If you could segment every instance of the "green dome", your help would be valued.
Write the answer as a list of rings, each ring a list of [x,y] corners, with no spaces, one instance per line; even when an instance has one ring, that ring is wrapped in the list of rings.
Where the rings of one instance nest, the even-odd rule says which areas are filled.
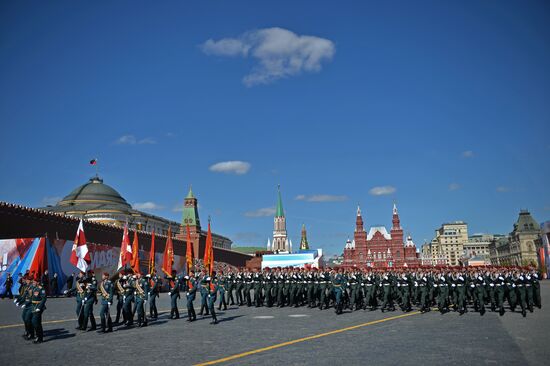
[[[117,206],[123,209],[131,209],[131,207],[123,197],[113,188],[103,183],[103,180],[97,176],[90,179],[89,182],[76,188],[69,194],[62,199],[57,205],[58,206],[90,205],[97,205],[97,204]]]

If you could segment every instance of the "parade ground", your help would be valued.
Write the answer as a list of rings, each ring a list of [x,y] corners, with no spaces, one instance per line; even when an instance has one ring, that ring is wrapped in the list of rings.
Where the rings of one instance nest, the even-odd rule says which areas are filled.
[[[20,310],[9,300],[0,300],[0,365],[49,365],[65,361],[76,362],[80,365],[160,364],[183,365],[212,364],[235,365],[332,365],[339,364],[356,365],[363,364],[386,365],[536,365],[547,364],[550,354],[547,339],[550,322],[550,281],[541,281],[543,309],[537,309],[523,318],[520,313],[507,313],[501,317],[495,312],[489,311],[483,316],[471,311],[462,316],[453,312],[443,315],[435,310],[424,314],[416,312],[347,311],[338,316],[331,310],[300,308],[231,307],[219,313],[220,324],[210,325],[210,317],[198,317],[196,322],[188,323],[185,316],[177,320],[169,320],[169,303],[167,294],[162,294],[159,302],[159,320],[150,322],[146,328],[119,328],[111,334],[76,331],[75,298],[48,299],[44,320],[45,337],[43,344],[35,345],[20,336],[25,332],[20,320]],[[186,315],[184,303],[179,301],[180,313]]]

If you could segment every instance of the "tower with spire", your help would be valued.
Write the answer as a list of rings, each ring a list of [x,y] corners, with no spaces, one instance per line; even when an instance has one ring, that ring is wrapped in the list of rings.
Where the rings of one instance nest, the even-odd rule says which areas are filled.
[[[201,228],[199,216],[198,211],[198,203],[197,199],[194,195],[192,190],[192,186],[190,186],[188,193],[184,200],[184,205],[183,209],[182,220],[180,228],[180,232],[176,236],[177,239],[187,241],[187,227],[189,227],[191,242],[193,246],[194,252],[195,257],[198,258],[199,252],[199,245],[201,232]]]
[[[307,238],[307,234],[305,224],[302,225],[301,235],[300,250],[309,250],[309,244]]]
[[[286,252],[290,250],[286,227],[286,220],[283,208],[281,195],[280,186],[278,186],[278,198],[275,216],[274,219],[274,226],[272,246],[272,251]]]

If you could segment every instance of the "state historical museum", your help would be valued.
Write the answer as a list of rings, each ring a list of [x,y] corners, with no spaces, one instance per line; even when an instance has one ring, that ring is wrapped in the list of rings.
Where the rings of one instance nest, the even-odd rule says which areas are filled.
[[[364,228],[360,207],[357,210],[356,225],[353,241],[348,240],[345,246],[343,267],[357,267],[361,268],[368,267],[378,268],[419,266],[420,260],[414,243],[409,235],[405,243],[403,239],[403,231],[400,225],[400,221],[396,205],[394,204],[393,210],[392,227],[389,234],[385,226],[371,226],[367,234]]]

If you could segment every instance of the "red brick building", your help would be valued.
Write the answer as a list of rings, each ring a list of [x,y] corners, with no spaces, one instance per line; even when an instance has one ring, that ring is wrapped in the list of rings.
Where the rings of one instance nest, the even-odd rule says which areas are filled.
[[[420,259],[414,244],[409,234],[405,243],[403,239],[403,231],[400,225],[400,220],[396,205],[394,204],[391,230],[388,232],[385,226],[376,226],[370,227],[368,234],[365,230],[360,208],[357,209],[356,224],[353,241],[348,240],[344,249],[344,257],[343,266],[348,267],[357,267],[361,268],[366,267],[382,268],[389,267],[403,267],[416,266],[420,264]]]

